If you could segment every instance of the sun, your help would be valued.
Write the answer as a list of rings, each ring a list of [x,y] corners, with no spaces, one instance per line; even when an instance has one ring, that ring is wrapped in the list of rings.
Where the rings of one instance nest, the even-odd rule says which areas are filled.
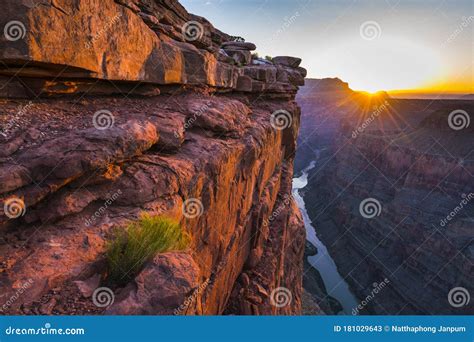
[[[374,98],[382,96],[386,94],[384,90],[363,90],[353,89],[356,91],[365,95],[369,97]]]
[[[374,90],[368,89],[370,90],[363,90],[363,92],[364,92],[371,96],[374,96],[381,92],[381,90]]]

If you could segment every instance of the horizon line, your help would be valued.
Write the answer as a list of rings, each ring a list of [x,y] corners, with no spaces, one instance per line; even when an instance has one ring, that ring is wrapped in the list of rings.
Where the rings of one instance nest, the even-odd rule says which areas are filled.
[[[373,94],[380,92],[385,92],[389,94],[424,94],[431,95],[435,94],[440,95],[440,94],[453,95],[474,95],[474,89],[460,89],[446,90],[440,89],[435,86],[427,87],[414,88],[400,89],[391,89],[393,90],[381,89],[374,92],[361,89],[355,89],[351,88],[350,83],[345,81],[339,77],[335,76],[336,77],[324,77],[320,78],[314,77],[306,77],[305,80],[314,80],[333,79],[337,79],[344,83],[347,83],[350,89],[354,91],[361,92],[365,92]]]

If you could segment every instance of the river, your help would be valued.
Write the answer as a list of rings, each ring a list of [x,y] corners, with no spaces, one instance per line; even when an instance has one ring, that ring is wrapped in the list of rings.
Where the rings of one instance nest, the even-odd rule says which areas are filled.
[[[316,247],[318,251],[316,255],[308,257],[308,261],[313,267],[319,271],[329,295],[330,295],[339,301],[344,311],[339,314],[344,314],[351,315],[353,310],[359,303],[351,291],[346,281],[341,276],[334,261],[330,255],[326,247],[318,237],[306,210],[305,203],[298,190],[304,188],[308,183],[308,172],[316,166],[316,162],[314,160],[309,166],[304,169],[301,176],[293,179],[293,195],[302,214],[305,226],[308,241]]]

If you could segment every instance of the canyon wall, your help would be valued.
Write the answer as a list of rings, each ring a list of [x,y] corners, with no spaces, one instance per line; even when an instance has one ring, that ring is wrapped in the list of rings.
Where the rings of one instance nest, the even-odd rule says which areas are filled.
[[[250,56],[254,45],[215,29],[206,19],[190,14],[175,0],[84,0],[62,1],[7,0],[1,5],[0,26],[6,28],[0,43],[0,101],[1,105],[0,194],[3,210],[0,217],[0,310],[8,314],[299,314],[301,310],[302,275],[305,233],[300,214],[291,196],[291,185],[300,111],[294,99],[299,86],[303,85],[306,73],[297,57],[277,57],[271,62]],[[114,233],[143,212],[170,216],[178,220],[191,237],[190,247],[184,251],[159,254],[125,287],[107,287],[104,252]]]
[[[355,111],[359,109],[356,102],[351,99],[356,93],[351,90],[348,84],[336,78],[328,78],[326,79],[307,79],[304,87],[300,89],[297,95],[297,103],[302,108],[301,126],[300,133],[298,137],[298,150],[295,160],[295,171],[300,171],[309,165],[313,160],[324,157],[321,152],[331,146],[335,138],[338,134],[341,120],[346,114]]]
[[[305,114],[302,118],[302,126],[311,121],[316,135],[299,137],[309,140],[313,150],[320,149],[318,153],[306,153],[305,158],[317,160],[317,166],[309,174],[309,184],[304,191],[306,206],[318,235],[328,248],[341,273],[359,299],[362,306],[354,313],[397,314],[469,314],[473,308],[466,296],[473,293],[474,191],[473,126],[462,120],[469,118],[463,113],[473,113],[473,101],[437,100],[413,100],[391,99],[383,95],[371,96],[350,91],[341,81],[331,104],[328,95],[317,91],[324,81],[308,81],[301,93],[299,101]],[[331,136],[318,134],[324,127],[333,127]]]

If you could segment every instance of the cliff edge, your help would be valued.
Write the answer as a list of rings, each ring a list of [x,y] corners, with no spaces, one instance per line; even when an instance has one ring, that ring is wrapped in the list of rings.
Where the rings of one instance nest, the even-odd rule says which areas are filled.
[[[251,55],[255,45],[217,30],[206,19],[189,13],[175,0],[81,0],[63,1],[5,0],[0,18],[4,33],[0,38],[0,171],[0,197],[3,207],[0,218],[0,308],[3,314],[254,314],[299,314],[301,310],[302,275],[305,232],[300,214],[290,194],[300,113],[294,97],[306,74],[297,57],[277,57],[268,62]],[[105,282],[104,253],[113,233],[144,212],[174,217],[191,237],[190,247],[186,251],[158,254],[126,287],[111,287]]]

